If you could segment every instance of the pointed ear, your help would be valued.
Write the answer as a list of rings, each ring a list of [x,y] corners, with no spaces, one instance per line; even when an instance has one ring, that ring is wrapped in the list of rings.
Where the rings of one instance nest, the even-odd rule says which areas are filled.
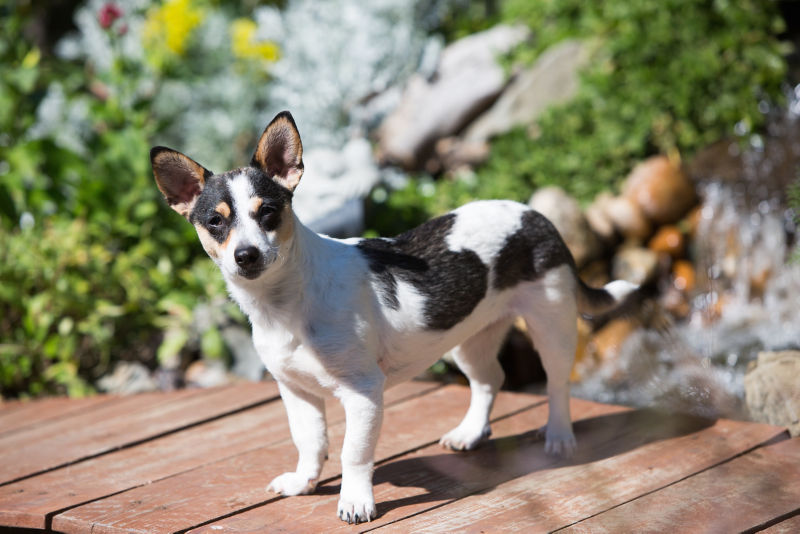
[[[260,138],[251,161],[251,165],[265,172],[278,183],[291,191],[297,187],[304,170],[302,158],[302,145],[297,128],[292,116],[287,110],[278,114],[265,129]]]
[[[176,211],[188,219],[192,208],[198,196],[204,188],[205,180],[213,174],[202,166],[186,156],[174,150],[161,146],[152,148],[150,154],[152,167],[157,185],[171,207]]]

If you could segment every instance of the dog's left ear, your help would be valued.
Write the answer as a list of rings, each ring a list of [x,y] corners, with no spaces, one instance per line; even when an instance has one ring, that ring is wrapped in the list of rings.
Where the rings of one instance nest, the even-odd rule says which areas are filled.
[[[302,145],[298,131],[292,115],[287,111],[283,111],[274,118],[262,133],[251,161],[251,165],[265,172],[278,183],[293,192],[301,179],[304,169],[302,158]]]

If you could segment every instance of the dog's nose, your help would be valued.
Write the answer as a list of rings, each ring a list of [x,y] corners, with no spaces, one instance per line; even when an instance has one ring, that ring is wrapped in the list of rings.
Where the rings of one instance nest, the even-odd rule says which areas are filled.
[[[247,246],[236,249],[234,253],[234,258],[238,266],[243,267],[243,268],[251,266],[258,261],[260,254],[258,249],[253,246]]]

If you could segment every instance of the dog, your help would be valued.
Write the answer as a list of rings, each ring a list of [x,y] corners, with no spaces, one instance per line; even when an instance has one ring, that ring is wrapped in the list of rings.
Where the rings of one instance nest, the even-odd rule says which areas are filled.
[[[545,452],[569,456],[576,446],[570,419],[568,381],[577,344],[576,314],[599,314],[620,306],[638,287],[625,281],[614,281],[601,288],[590,288],[577,275],[575,262],[555,227],[544,216],[520,203],[495,200],[475,201],[393,238],[355,238],[340,240],[317,234],[302,224],[292,210],[292,196],[304,172],[302,143],[292,114],[283,111],[269,123],[260,138],[249,166],[216,175],[180,152],[164,147],[153,147],[150,156],[155,179],[168,204],[194,226],[204,249],[220,269],[231,295],[251,321],[254,346],[277,383],[288,415],[291,436],[300,456],[295,470],[273,478],[267,489],[286,496],[314,492],[328,449],[323,397],[333,395],[342,403],[347,419],[341,456],[342,478],[337,517],[352,524],[376,518],[372,484],[374,452],[382,421],[384,389],[420,374],[449,349],[471,386],[471,403],[461,423],[441,438],[441,446],[456,450],[471,450],[490,435],[489,415],[504,376],[496,355],[515,317],[523,317],[546,372],[549,410],[545,433]]]

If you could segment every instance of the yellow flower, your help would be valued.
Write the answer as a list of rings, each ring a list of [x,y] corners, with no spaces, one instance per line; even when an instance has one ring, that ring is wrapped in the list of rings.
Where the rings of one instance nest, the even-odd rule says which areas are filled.
[[[275,43],[268,41],[256,41],[255,36],[257,25],[253,20],[245,18],[240,18],[233,21],[231,25],[232,50],[234,55],[239,58],[246,59],[260,59],[272,62],[277,60],[279,55],[279,48]]]
[[[150,48],[157,48],[164,45],[172,53],[179,56],[185,53],[189,38],[193,29],[199,25],[204,19],[204,14],[203,10],[194,6],[192,0],[167,0],[162,6],[149,10],[147,16],[143,30],[143,39]]]

